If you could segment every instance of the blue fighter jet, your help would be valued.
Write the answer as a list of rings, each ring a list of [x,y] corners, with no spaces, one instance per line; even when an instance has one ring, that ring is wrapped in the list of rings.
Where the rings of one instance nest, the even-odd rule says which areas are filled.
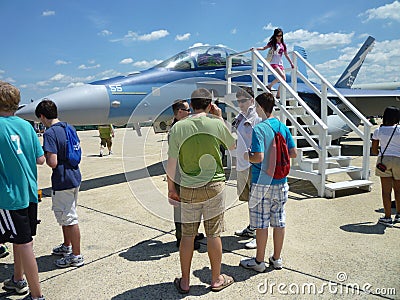
[[[225,81],[227,57],[236,52],[229,48],[217,46],[202,46],[188,49],[147,70],[133,74],[97,81],[78,87],[68,89],[46,96],[57,104],[60,118],[61,119],[75,125],[90,125],[109,124],[122,125],[131,123],[137,126],[142,123],[153,123],[157,120],[171,118],[173,113],[170,107],[173,101],[179,98],[188,99],[192,91],[202,84],[220,81],[222,87]],[[346,88],[338,88],[343,95],[351,101],[352,97],[361,102],[361,97],[390,97],[395,99],[400,97],[400,91],[378,91],[358,90]],[[318,115],[319,105],[319,99],[299,78],[297,86],[297,92],[310,106]],[[250,70],[252,61],[245,55],[239,55],[232,60],[232,71]],[[18,116],[29,120],[37,120],[34,114],[35,108],[43,98],[30,103],[16,112]],[[360,62],[349,66],[352,75],[357,73],[362,63],[361,57],[367,50],[358,52],[353,61]],[[234,79],[237,85],[251,85],[251,76],[241,76]],[[220,91],[214,90],[214,96],[223,96]],[[294,48],[300,53],[305,50],[301,48]],[[290,74],[287,75],[287,83],[291,82]],[[273,76],[269,75],[269,81],[273,80]],[[354,81],[354,76],[347,77]],[[300,63],[298,69],[303,68]],[[335,127],[340,128],[337,123]],[[341,133],[336,138],[340,137]]]

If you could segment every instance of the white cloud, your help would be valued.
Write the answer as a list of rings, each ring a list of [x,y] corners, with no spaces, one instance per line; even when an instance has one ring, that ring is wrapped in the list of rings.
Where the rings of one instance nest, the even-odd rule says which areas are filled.
[[[49,79],[52,81],[60,81],[66,76],[63,74],[59,73],[55,75],[51,78]]]
[[[302,46],[308,50],[321,50],[326,49],[339,48],[351,43],[354,33],[338,33],[334,32],[328,33],[310,32],[306,30],[301,29],[291,32],[284,33],[284,39],[286,44],[291,43]],[[268,38],[263,42],[268,42],[269,38]]]
[[[58,60],[54,63],[57,65],[64,65],[69,64],[69,62],[62,60]]]
[[[49,86],[49,82],[47,81],[40,81],[36,83],[37,86],[42,87]]]
[[[95,78],[98,79],[105,79],[122,75],[123,74],[115,70],[111,69],[107,70],[106,70],[97,74],[96,74]],[[91,79],[92,82],[95,79]]]
[[[140,61],[133,63],[133,67],[134,66],[138,68],[143,68],[141,69],[149,68],[158,64],[162,62],[162,60],[154,60],[150,61],[142,60],[144,61]]]
[[[186,33],[182,35],[176,35],[175,40],[182,41],[188,40],[190,38],[191,34],[190,33]]]
[[[400,78],[398,70],[400,69],[400,40],[389,40],[380,42],[376,41],[373,49],[367,56],[363,65],[360,70],[355,82],[356,83],[383,82],[398,81]],[[354,47],[347,47],[340,51],[341,54],[336,58],[330,60],[320,64],[315,65],[316,69],[332,83],[335,83],[361,46],[361,43]],[[386,49],[383,52],[382,49]]]
[[[398,1],[394,1],[393,3],[384,5],[377,8],[369,9],[365,12],[359,15],[360,17],[364,17],[364,16],[368,19],[364,20],[364,22],[368,22],[368,21],[376,19],[380,19],[400,21],[400,2]]]
[[[202,46],[209,46],[209,44],[205,43],[206,44],[199,42],[197,43],[196,43],[189,47],[190,48],[192,48]]]
[[[110,40],[111,42],[115,42],[140,41],[151,41],[160,39],[165,37],[169,35],[169,32],[166,30],[160,30],[156,31],[152,31],[151,33],[147,34],[140,35],[136,32],[132,31],[128,31],[128,33],[122,38]]]
[[[55,15],[55,11],[45,10],[47,11],[42,12],[42,16],[47,17],[47,16],[51,16]]]
[[[237,33],[237,29],[235,28],[231,30],[231,34],[236,34]]]
[[[71,82],[73,83],[69,83],[67,86],[67,88],[72,88],[82,86],[86,83],[80,82]]]
[[[102,30],[102,31],[98,33],[98,35],[103,36],[108,36],[112,35],[112,32],[107,30]]]
[[[400,39],[397,40],[388,40],[379,42],[375,42],[375,45],[371,52],[368,55],[363,66],[360,70],[359,74],[356,80],[357,83],[378,82],[400,81],[399,69],[400,71]]]
[[[121,64],[129,64],[133,63],[133,59],[131,58],[126,58],[122,60],[118,63]]]
[[[14,78],[8,77],[4,79],[5,82],[12,83],[12,84],[17,82],[15,81],[17,80],[12,79]]]
[[[84,64],[83,64],[79,66],[78,69],[83,70],[93,69],[101,67],[100,66],[100,64],[92,65],[88,66]]]
[[[270,23],[269,23],[263,27],[263,30],[273,30],[278,27],[276,26],[274,26]]]
[[[145,34],[140,36],[138,36],[138,40],[147,41],[157,40],[166,36],[170,34],[169,33],[167,30],[157,30],[159,31],[154,31],[149,34]]]

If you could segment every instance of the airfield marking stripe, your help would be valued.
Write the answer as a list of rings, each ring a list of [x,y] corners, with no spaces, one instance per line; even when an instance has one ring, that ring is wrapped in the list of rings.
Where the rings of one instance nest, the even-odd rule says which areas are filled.
[[[146,95],[149,93],[145,92],[111,92],[112,95]]]

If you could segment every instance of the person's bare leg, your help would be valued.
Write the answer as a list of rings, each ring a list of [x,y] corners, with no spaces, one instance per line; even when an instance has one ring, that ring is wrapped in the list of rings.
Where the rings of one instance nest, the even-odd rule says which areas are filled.
[[[16,253],[22,263],[22,267],[26,277],[32,297],[35,298],[42,296],[39,280],[38,269],[36,259],[33,250],[33,242],[19,245],[14,244],[13,246],[14,252],[14,256]]]
[[[391,197],[393,178],[391,177],[380,177],[381,183],[381,188],[383,205],[385,216],[385,218],[391,218]]]
[[[221,238],[219,237],[207,237],[207,249],[210,262],[211,266],[211,286],[219,286],[221,283],[221,278],[223,284],[223,279],[224,278],[220,277],[221,273],[222,251],[222,245]]]
[[[79,226],[78,224],[74,224],[74,225],[67,226],[63,226],[64,238],[64,243],[66,240],[69,241],[72,246],[72,253],[75,255],[79,255],[81,254],[80,243],[80,239],[81,239]]]
[[[69,236],[68,226],[62,226],[63,238],[64,239],[63,244],[66,246],[71,246],[71,240]]]
[[[256,260],[259,262],[263,262],[265,259],[265,253],[268,236],[268,228],[264,228],[266,229],[256,229],[256,242],[257,246],[256,253]]]
[[[285,233],[285,228],[278,227],[274,227],[276,228],[273,228],[273,238],[274,250],[273,257],[275,260],[280,258],[281,257],[281,253],[283,246],[284,239]]]
[[[19,281],[23,279],[24,272],[22,260],[21,256],[21,252],[17,244],[13,244],[14,265],[14,272],[13,277],[14,275],[14,281]]]
[[[190,271],[194,248],[194,240],[195,236],[182,236],[179,249],[180,253],[180,257],[181,271],[182,275],[180,283],[181,283],[181,288],[184,290],[188,290],[190,286]]]
[[[222,252],[222,242],[220,237],[207,237],[207,249],[210,262],[211,266],[212,277],[211,280],[211,286],[214,287],[218,287],[224,284],[225,280],[223,276],[221,274]]]
[[[400,214],[400,180],[393,180],[393,188],[395,197],[396,211],[397,214]]]

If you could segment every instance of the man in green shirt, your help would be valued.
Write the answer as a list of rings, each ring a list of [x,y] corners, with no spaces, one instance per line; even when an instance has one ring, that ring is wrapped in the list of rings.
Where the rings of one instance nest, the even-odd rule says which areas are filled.
[[[99,134],[101,140],[100,147],[100,155],[98,156],[102,157],[104,148],[106,145],[109,151],[109,155],[113,154],[112,153],[111,146],[112,148],[112,138],[114,138],[114,129],[111,123],[107,125],[100,125],[98,126]]]
[[[180,247],[180,256],[182,277],[175,279],[174,284],[180,293],[188,293],[190,286],[190,270],[193,253],[194,240],[202,218],[204,219],[204,226],[207,237],[207,248],[212,270],[211,287],[212,291],[218,291],[228,286],[234,282],[233,278],[221,273],[222,247],[220,235],[224,230],[224,219],[225,201],[224,197],[225,183],[225,174],[223,169],[220,144],[230,149],[235,148],[235,140],[226,126],[221,116],[221,111],[216,105],[211,103],[212,95],[207,89],[201,88],[194,91],[191,96],[191,106],[194,112],[191,116],[176,123],[170,130],[167,171],[168,183],[168,195],[170,203],[174,205],[180,202],[182,214],[182,237]],[[179,162],[181,178],[180,185],[180,194],[178,195],[174,182],[176,167]]]

